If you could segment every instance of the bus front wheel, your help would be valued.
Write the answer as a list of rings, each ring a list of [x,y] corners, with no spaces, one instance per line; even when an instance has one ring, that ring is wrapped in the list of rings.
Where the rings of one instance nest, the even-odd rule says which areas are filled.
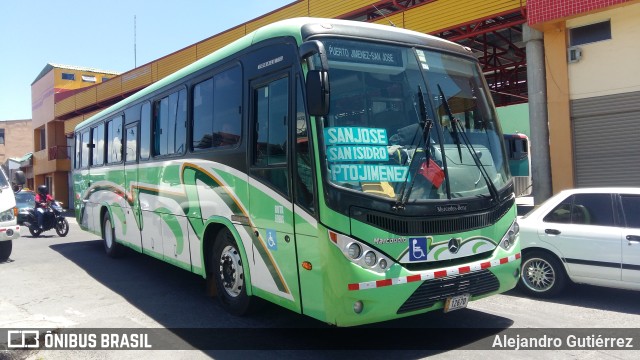
[[[238,249],[238,246],[233,236],[228,230],[224,229],[218,233],[214,242],[211,265],[213,277],[216,285],[218,301],[225,310],[232,314],[240,316],[246,314],[249,309],[251,300],[246,291],[246,286],[244,273],[243,262]]]

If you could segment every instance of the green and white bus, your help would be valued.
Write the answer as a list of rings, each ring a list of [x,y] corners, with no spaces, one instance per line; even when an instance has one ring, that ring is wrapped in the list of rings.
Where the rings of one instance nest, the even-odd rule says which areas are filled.
[[[502,132],[480,67],[469,49],[432,36],[387,26],[331,19],[295,18],[267,25],[222,48],[80,123],[75,130],[76,154],[73,173],[76,218],[83,229],[102,237],[107,254],[115,257],[125,246],[205,277],[228,312],[244,315],[256,297],[336,326],[351,326],[388,320],[443,309],[449,311],[467,306],[468,302],[512,289],[517,284],[520,259],[515,201]]]

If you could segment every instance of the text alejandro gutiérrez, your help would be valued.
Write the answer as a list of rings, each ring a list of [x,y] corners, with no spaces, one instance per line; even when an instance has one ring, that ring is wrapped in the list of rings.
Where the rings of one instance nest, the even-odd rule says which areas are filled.
[[[569,348],[584,349],[596,349],[600,348],[607,349],[634,349],[634,338],[630,337],[610,337],[592,334],[584,336],[571,334],[564,337],[554,337],[546,335],[536,337],[500,335],[495,336],[491,348],[498,349],[524,350],[553,349],[565,349]]]

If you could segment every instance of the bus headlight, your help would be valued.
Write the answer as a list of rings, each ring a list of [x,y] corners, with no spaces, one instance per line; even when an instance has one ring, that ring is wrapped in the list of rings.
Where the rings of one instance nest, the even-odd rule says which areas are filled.
[[[352,244],[348,245],[347,251],[348,255],[351,259],[355,259],[359,258],[362,253],[362,250],[360,246],[356,243],[350,243]]]
[[[514,221],[511,226],[500,241],[500,245],[503,249],[508,250],[510,249],[517,240],[517,239],[519,232],[519,226],[517,222],[518,221]]]
[[[379,263],[379,267],[383,270],[387,270],[386,269],[388,265],[386,260],[385,259],[381,259]]]
[[[366,269],[382,274],[390,267],[393,262],[393,260],[372,247],[362,242],[345,235],[329,230],[328,232],[329,238],[341,251],[346,258],[352,262]]]
[[[376,261],[377,259],[376,255],[373,251],[369,251],[365,253],[364,260],[365,264],[370,267],[376,265]]]

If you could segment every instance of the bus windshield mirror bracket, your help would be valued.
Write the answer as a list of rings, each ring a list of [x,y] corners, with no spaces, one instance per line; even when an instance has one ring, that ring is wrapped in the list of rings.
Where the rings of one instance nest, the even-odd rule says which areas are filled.
[[[304,61],[310,57],[317,54],[320,60],[320,64],[321,70],[328,71],[328,61],[327,56],[324,45],[322,42],[316,40],[313,40],[302,43],[299,48],[299,53],[301,61]],[[309,62],[310,70],[314,68],[313,62]]]

